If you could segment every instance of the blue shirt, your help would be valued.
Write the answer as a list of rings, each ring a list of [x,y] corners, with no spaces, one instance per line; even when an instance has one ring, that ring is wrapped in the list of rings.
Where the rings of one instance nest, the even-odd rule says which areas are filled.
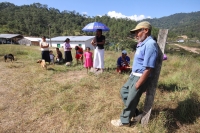
[[[119,57],[117,61],[117,66],[120,66],[118,67],[122,66],[126,66],[125,62],[122,60],[122,57]],[[130,59],[127,55],[125,58],[125,59],[129,66],[130,62]]]
[[[155,41],[150,35],[149,37],[147,37],[144,41],[137,45],[136,52],[134,58],[132,69],[132,72],[141,73],[143,73],[146,68],[146,67],[155,68],[155,65],[158,54],[158,45]]]

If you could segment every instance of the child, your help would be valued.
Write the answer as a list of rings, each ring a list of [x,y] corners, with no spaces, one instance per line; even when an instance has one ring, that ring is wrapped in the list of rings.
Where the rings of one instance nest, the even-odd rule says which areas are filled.
[[[60,48],[56,48],[56,54],[57,52],[56,58],[56,62],[59,63],[63,61],[62,52],[58,49]]]
[[[55,55],[54,55],[52,50],[50,50],[50,61],[53,65],[54,63],[54,59]]]
[[[84,63],[84,67],[86,67],[87,71],[88,74],[88,69],[90,69],[93,65],[92,51],[91,53],[90,51],[90,47],[86,47],[86,52],[84,54],[85,62]]]
[[[77,65],[78,64],[78,60],[80,60],[83,66],[83,49],[79,46],[75,46],[76,53],[75,57],[77,61]]]

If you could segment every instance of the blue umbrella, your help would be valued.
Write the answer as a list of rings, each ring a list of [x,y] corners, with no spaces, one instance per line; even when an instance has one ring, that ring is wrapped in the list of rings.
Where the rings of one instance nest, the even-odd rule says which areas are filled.
[[[102,29],[102,31],[109,31],[110,29],[104,24],[100,22],[94,22],[87,24],[82,30],[82,31],[89,32],[94,32],[98,29]]]

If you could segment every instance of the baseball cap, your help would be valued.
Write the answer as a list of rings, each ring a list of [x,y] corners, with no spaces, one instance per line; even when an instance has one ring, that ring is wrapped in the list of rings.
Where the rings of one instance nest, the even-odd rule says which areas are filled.
[[[130,30],[131,33],[133,33],[138,30],[144,28],[150,29],[151,31],[152,26],[151,25],[148,21],[144,21],[139,23],[138,23],[134,29]]]
[[[127,54],[127,51],[125,50],[122,51],[123,54]]]

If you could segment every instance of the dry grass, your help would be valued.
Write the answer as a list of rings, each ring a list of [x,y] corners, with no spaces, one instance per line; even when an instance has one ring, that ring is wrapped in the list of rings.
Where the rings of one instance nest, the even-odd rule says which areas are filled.
[[[87,74],[86,70],[82,66],[73,64],[70,68],[63,65],[48,65],[48,70],[44,70],[36,62],[40,57],[40,52],[38,47],[31,46],[31,47],[12,45],[0,45],[0,54],[3,58],[3,54],[13,53],[18,60],[13,63],[9,62],[5,63],[1,57],[0,60],[0,108],[0,132],[15,132],[19,133],[30,132],[39,133],[43,132],[62,133],[104,133],[144,132],[150,132],[154,133],[167,132],[200,132],[199,128],[200,122],[200,102],[199,95],[200,82],[199,78],[200,70],[199,62],[191,58],[168,55],[168,60],[163,62],[163,65],[156,94],[152,115],[148,127],[144,128],[139,125],[128,127],[119,128],[113,127],[110,123],[110,119],[118,119],[123,107],[119,92],[121,87],[127,80],[129,74],[124,74],[120,75],[116,74],[114,70],[107,71],[100,75]],[[114,68],[116,64],[116,60],[120,53],[106,51],[105,58],[106,67]],[[139,109],[142,110],[144,100],[145,96],[143,95],[139,104]],[[133,52],[130,55],[132,60]]]

